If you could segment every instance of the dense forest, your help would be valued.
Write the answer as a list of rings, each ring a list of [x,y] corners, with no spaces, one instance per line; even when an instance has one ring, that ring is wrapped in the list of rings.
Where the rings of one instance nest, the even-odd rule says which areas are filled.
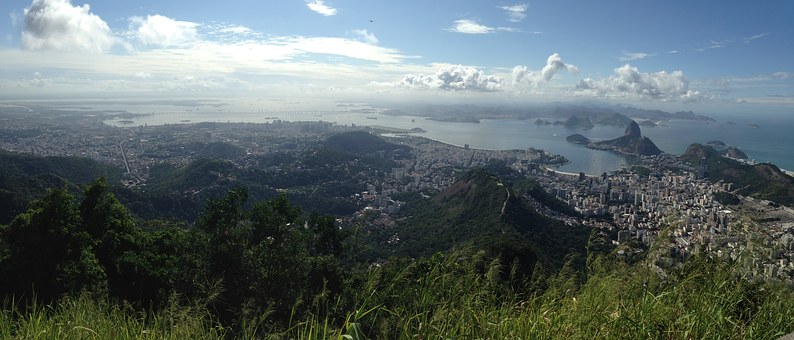
[[[397,227],[413,239],[389,254],[366,249],[362,244],[378,244],[379,233],[340,227],[333,217],[304,212],[284,195],[266,201],[251,200],[245,188],[232,189],[222,198],[210,200],[194,223],[137,219],[116,197],[103,177],[75,193],[68,188],[50,189],[0,230],[0,288],[5,299],[0,320],[0,338],[50,337],[97,338],[225,338],[230,337],[349,338],[478,337],[487,338],[534,337],[686,337],[774,338],[794,330],[794,294],[790,287],[742,280],[731,263],[695,257],[663,277],[639,263],[631,265],[591,246],[593,236],[583,230],[565,230],[536,214],[516,199],[516,194],[534,190],[532,183],[510,181],[484,169],[463,173],[456,184],[410,209],[410,217]]]

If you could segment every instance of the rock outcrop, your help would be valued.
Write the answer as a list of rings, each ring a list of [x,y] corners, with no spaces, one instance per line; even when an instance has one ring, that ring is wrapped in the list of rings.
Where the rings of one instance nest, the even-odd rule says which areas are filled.
[[[736,147],[732,146],[729,146],[728,148],[720,152],[721,155],[736,159],[746,159],[749,157],[745,153]]]
[[[588,147],[596,149],[611,150],[623,153],[635,155],[649,156],[661,154],[663,152],[648,138],[642,136],[640,128],[636,121],[632,120],[626,127],[624,131],[624,136],[609,140],[598,142],[592,142],[588,144]]]

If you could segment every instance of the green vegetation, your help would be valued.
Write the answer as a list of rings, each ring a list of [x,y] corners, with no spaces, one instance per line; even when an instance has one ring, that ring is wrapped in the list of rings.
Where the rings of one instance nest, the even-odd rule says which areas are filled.
[[[39,157],[8,152],[0,150],[0,223],[9,223],[18,214],[24,210],[28,202],[43,196],[48,188],[67,188],[72,194],[80,191],[79,186],[89,184],[97,178],[103,176],[108,178],[115,183],[121,178],[122,170],[86,158],[70,157]]]
[[[88,295],[81,295],[75,298],[67,297],[50,304],[34,304],[26,306],[19,306],[10,301],[6,302],[0,315],[0,338],[7,339],[183,339],[223,339],[231,333],[216,322],[207,311],[198,307],[180,305],[175,302],[157,311],[143,311],[132,308],[129,304],[110,302],[106,299],[92,297]]]
[[[567,137],[566,136],[566,141],[576,144],[587,145],[590,143],[590,140],[586,137],[580,134],[574,134]]]
[[[508,262],[517,258],[520,263],[519,274],[529,276],[537,260],[551,268],[559,268],[568,255],[584,253],[590,230],[577,226],[573,227],[557,221],[546,218],[535,212],[510,188],[512,184],[483,170],[473,170],[462,175],[455,184],[429,198],[418,195],[406,203],[404,208],[406,217],[393,228],[374,228],[367,230],[369,237],[365,243],[371,248],[364,251],[363,259],[383,258],[390,255],[427,256],[439,251],[446,251],[457,246],[467,246],[487,250],[489,255],[497,256]]]
[[[631,167],[631,171],[635,173],[642,178],[646,178],[653,173],[649,168],[643,166],[637,165],[635,165]]]
[[[24,210],[29,201],[43,197],[47,188],[67,188],[70,193],[79,197],[81,193],[80,187],[88,184],[99,177],[106,177],[118,199],[137,217],[144,219],[173,219],[192,222],[199,216],[207,200],[223,196],[226,192],[244,186],[253,200],[266,200],[278,197],[279,191],[287,193],[291,199],[308,210],[324,214],[349,215],[361,208],[352,196],[366,189],[363,179],[382,175],[393,168],[394,159],[410,156],[410,148],[388,142],[377,136],[363,131],[352,131],[331,136],[325,141],[292,151],[281,151],[259,156],[251,156],[242,161],[245,151],[233,145],[222,142],[192,145],[197,159],[179,168],[166,163],[151,166],[145,186],[129,189],[119,184],[123,170],[87,159],[72,157],[39,157],[0,151],[0,223],[7,223]]]
[[[182,301],[201,301],[222,324],[237,329],[243,326],[237,322],[253,315],[267,315],[268,327],[284,326],[295,315],[304,315],[317,294],[339,297],[343,289],[341,263],[343,234],[335,225],[334,219],[313,214],[304,217],[299,208],[290,204],[284,195],[270,201],[258,202],[246,209],[247,193],[243,190],[232,191],[222,199],[211,201],[194,226],[188,230],[163,222],[148,223],[149,229],[143,229],[108,189],[103,178],[85,189],[81,202],[64,190],[51,189],[45,197],[32,203],[26,211],[0,230],[0,295],[16,300],[22,306],[54,303],[66,296],[88,295],[132,304],[135,308],[167,306],[168,298],[175,294]],[[285,282],[301,282],[286,286]]]
[[[577,216],[580,214],[571,207],[543,189],[539,183],[531,179],[528,179],[517,182],[514,186],[514,191],[520,195],[525,194],[529,195],[542,204],[550,209],[564,214],[570,216]]]
[[[197,154],[201,157],[213,159],[236,159],[244,156],[246,152],[241,148],[235,145],[223,142],[214,142],[205,145],[198,150]]]
[[[740,202],[739,198],[734,195],[730,193],[724,192],[718,192],[713,194],[716,201],[724,205],[735,205],[740,203]]]
[[[736,278],[730,265],[698,259],[677,271],[666,282],[648,270],[598,258],[588,268],[586,282],[579,284],[577,278],[564,271],[543,280],[548,289],[539,294],[526,293],[531,282],[517,288],[499,274],[504,268],[501,262],[488,259],[483,253],[461,250],[445,255],[440,254],[415,260],[395,258],[381,266],[368,269],[352,294],[356,304],[338,311],[345,316],[337,318],[319,310],[294,319],[287,327],[276,330],[253,327],[258,318],[251,318],[239,329],[224,327],[205,307],[172,304],[155,311],[139,311],[125,305],[83,295],[76,299],[66,298],[47,306],[34,305],[26,310],[7,304],[0,316],[0,338],[24,338],[44,334],[54,337],[93,338],[218,338],[232,336],[243,338],[271,336],[302,339],[355,338],[568,338],[581,339],[604,338],[745,338],[774,339],[794,330],[794,295],[789,288],[748,282]]]
[[[362,155],[372,154],[382,150],[388,153],[400,151],[408,151],[410,148],[406,146],[390,143],[377,136],[365,131],[351,131],[330,136],[325,143],[330,149],[343,150],[356,154]]]
[[[595,127],[588,117],[583,118],[576,116],[571,116],[562,123],[564,127],[573,129],[573,128],[586,130]]]
[[[736,194],[755,197],[760,199],[764,199],[788,206],[794,206],[794,178],[785,174],[772,164],[762,164],[750,165],[741,163],[735,160],[720,156],[718,151],[711,147],[693,143],[681,157],[685,161],[695,166],[699,166],[702,160],[705,164],[706,177],[713,181],[723,181],[727,183],[732,183]]]
[[[428,198],[419,194],[407,195],[406,218],[384,232],[339,227],[332,217],[305,213],[282,194],[268,201],[251,201],[247,190],[232,190],[220,199],[210,200],[193,226],[158,220],[138,221],[116,197],[103,178],[84,188],[79,198],[62,189],[51,190],[8,224],[0,227],[0,293],[4,298],[0,315],[0,338],[251,338],[350,339],[379,338],[775,338],[794,331],[794,290],[787,286],[747,281],[739,275],[736,264],[694,257],[662,278],[645,264],[651,259],[639,259],[631,265],[587,243],[594,239],[586,229],[564,225],[538,215],[515,194],[536,191],[536,183],[505,180],[481,169],[462,174],[453,186]],[[398,234],[401,241],[379,243],[379,236]],[[361,248],[370,246],[384,251],[365,250],[374,258],[362,259]]]

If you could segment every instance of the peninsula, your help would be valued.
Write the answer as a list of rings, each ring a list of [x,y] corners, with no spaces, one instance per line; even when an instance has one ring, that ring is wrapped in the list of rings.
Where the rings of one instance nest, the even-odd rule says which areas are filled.
[[[609,150],[626,154],[647,156],[658,155],[662,152],[650,139],[641,135],[640,127],[636,121],[631,120],[625,129],[623,136],[610,140],[594,142],[579,134],[572,135],[565,138],[568,142],[585,145],[589,148],[601,150]]]

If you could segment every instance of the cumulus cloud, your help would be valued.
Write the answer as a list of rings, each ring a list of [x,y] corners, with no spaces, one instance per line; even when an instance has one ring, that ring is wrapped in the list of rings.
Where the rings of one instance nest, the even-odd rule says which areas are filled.
[[[641,60],[646,58],[655,56],[656,54],[655,53],[635,52],[623,52],[623,56],[619,57],[618,59],[625,62],[628,61]]]
[[[528,4],[513,4],[515,5],[501,6],[497,7],[506,11],[508,16],[508,21],[515,22],[519,22],[523,20],[526,16],[526,12],[528,8]]]
[[[701,94],[697,91],[689,88],[689,82],[685,77],[682,71],[678,70],[669,73],[665,71],[650,73],[640,72],[637,67],[626,64],[614,70],[614,75],[604,79],[596,80],[589,78],[582,79],[577,86],[578,90],[606,96],[613,96],[638,97],[652,99],[694,101],[702,99]]]
[[[350,32],[364,42],[370,44],[377,44],[379,41],[375,36],[373,33],[369,32],[365,29],[357,29]]]
[[[171,18],[160,15],[149,15],[145,18],[139,17],[134,17],[130,18],[130,32],[141,45],[148,46],[168,47],[173,46],[182,46],[188,43],[198,40],[197,23],[182,21],[178,21]]]
[[[578,73],[578,68],[574,65],[565,63],[557,52],[547,57],[547,64],[540,70],[532,70],[525,66],[520,65],[513,68],[512,73],[514,85],[522,85],[537,86],[548,82],[557,73],[561,71],[566,71],[573,74]]]
[[[311,10],[322,15],[327,16],[332,16],[338,13],[336,9],[326,5],[323,0],[317,0],[312,2],[307,3],[307,7]]]
[[[90,5],[73,6],[69,0],[34,0],[30,7],[24,9],[24,22],[21,37],[22,47],[31,50],[89,51],[94,52],[102,52],[110,49],[117,42],[107,24],[98,16],[90,12]]]
[[[433,75],[411,74],[405,75],[397,85],[406,88],[421,88],[430,89],[453,90],[495,91],[500,89],[503,81],[501,77],[491,75],[487,75],[481,70],[471,67],[459,65],[451,65],[442,68]]]

